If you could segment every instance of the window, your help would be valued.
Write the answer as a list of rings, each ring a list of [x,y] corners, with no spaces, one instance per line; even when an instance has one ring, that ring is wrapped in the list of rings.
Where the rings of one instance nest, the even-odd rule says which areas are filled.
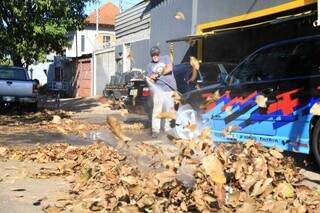
[[[295,77],[313,75],[318,75],[320,74],[319,70],[320,66],[319,55],[320,57],[320,41],[318,40],[310,40],[312,41],[308,41],[300,42],[296,45],[291,54],[288,61],[288,70],[286,73],[286,77]]]
[[[248,59],[238,67],[231,78],[231,83],[235,84],[247,82],[252,82],[266,80],[271,80],[304,76],[319,74],[320,61],[316,59],[320,56],[320,40],[306,40],[306,41],[302,41],[275,46],[262,50]]]
[[[24,69],[7,68],[0,68],[0,79],[7,80],[27,80],[26,74]]]
[[[63,71],[61,67],[55,67],[54,72],[54,81],[62,81],[63,79]]]
[[[84,52],[85,50],[85,35],[81,35],[81,51]]]
[[[265,80],[271,80],[284,77],[287,70],[288,62],[289,57],[295,47],[296,43],[289,43],[289,44],[278,46],[276,46],[262,50],[248,59],[238,67],[234,74],[232,78],[232,83],[238,83],[251,82]]]
[[[106,48],[111,46],[110,40],[110,36],[103,36],[103,47]]]

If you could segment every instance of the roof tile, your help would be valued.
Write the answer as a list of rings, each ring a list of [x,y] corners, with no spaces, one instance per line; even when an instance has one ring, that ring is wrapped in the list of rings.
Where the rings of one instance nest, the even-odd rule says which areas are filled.
[[[109,2],[101,6],[98,10],[99,10],[98,15],[99,13],[99,24],[106,25],[115,25],[115,18],[116,16],[119,12],[119,8],[115,5],[113,3]],[[86,19],[86,23],[89,24],[96,24],[96,10],[94,10]]]

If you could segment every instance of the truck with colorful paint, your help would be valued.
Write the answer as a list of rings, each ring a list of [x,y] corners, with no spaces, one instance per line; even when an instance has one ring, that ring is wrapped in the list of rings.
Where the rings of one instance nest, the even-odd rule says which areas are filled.
[[[260,48],[245,59],[225,78],[221,82],[185,94],[184,98],[194,111],[194,115],[189,115],[195,123],[198,120],[211,128],[213,140],[217,142],[245,142],[249,140],[254,140],[268,147],[276,147],[284,150],[308,154],[313,154],[320,166],[320,49],[320,35],[297,38],[273,43]],[[182,126],[177,118],[178,128]]]

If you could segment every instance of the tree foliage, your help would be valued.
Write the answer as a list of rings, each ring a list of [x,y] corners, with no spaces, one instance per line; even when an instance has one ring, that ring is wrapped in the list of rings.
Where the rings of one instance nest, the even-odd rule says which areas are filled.
[[[54,51],[58,53],[62,53],[64,47],[68,46],[68,32],[73,32],[83,27],[85,16],[84,10],[87,3],[95,1],[93,0],[0,0],[0,60],[10,56],[11,59],[14,65],[21,66],[24,62],[25,66],[31,64],[34,60],[38,60],[44,57],[47,53]]]

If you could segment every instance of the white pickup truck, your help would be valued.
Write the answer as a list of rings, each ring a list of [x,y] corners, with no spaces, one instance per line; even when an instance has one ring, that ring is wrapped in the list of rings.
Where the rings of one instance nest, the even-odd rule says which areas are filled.
[[[1,106],[15,105],[19,105],[19,106],[23,105],[27,107],[33,111],[37,111],[38,97],[38,84],[37,80],[31,80],[28,74],[27,70],[21,67],[5,66],[0,66],[0,102]]]

